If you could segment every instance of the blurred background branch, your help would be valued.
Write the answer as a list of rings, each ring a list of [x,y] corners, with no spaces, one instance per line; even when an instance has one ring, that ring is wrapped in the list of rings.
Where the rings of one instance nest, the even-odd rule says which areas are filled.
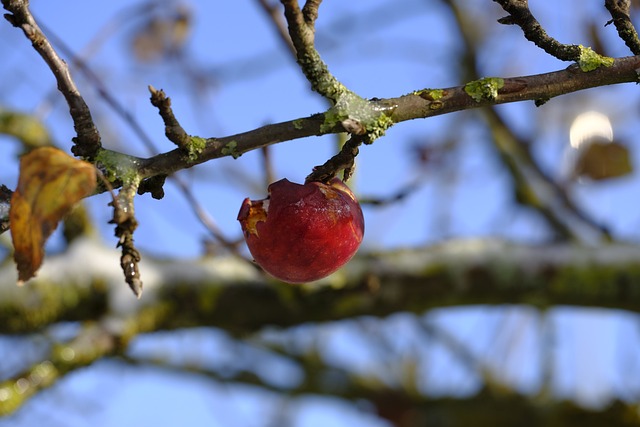
[[[42,272],[26,286],[17,289],[7,233],[0,240],[0,401],[0,427],[43,424],[77,425],[170,424],[193,424],[293,426],[637,425],[640,396],[638,312],[640,217],[634,202],[640,182],[635,170],[638,96],[630,83],[637,83],[640,58],[624,56],[637,51],[637,2],[606,2],[605,7],[576,0],[551,4],[514,1],[484,2],[457,0],[354,2],[284,1],[294,37],[289,36],[282,3],[271,0],[219,3],[156,0],[137,3],[74,4],[64,11],[47,3],[31,4],[51,45],[65,60],[106,148],[140,163],[140,194],[125,197],[136,204],[136,248],[129,244],[129,255],[145,254],[133,276],[144,275],[146,295],[137,302],[123,286],[106,205],[111,200],[100,195],[86,200],[66,218],[64,230],[53,237]],[[335,140],[346,141],[342,122],[328,126],[327,99],[309,96],[309,81],[291,59],[296,52],[308,74],[320,70],[367,101],[389,105],[394,126],[372,146],[361,147],[352,186],[361,198],[368,224],[364,248],[348,266],[324,281],[293,287],[268,278],[250,260],[235,219],[243,197],[265,197],[266,185],[285,176],[299,181],[337,152]],[[0,147],[0,230],[5,229],[18,155],[33,148],[52,144],[69,151],[75,135],[68,111],[57,104],[50,71],[32,51],[21,32],[0,26],[0,50],[7,59],[0,64]],[[202,152],[189,160],[182,148],[169,153],[163,125],[148,102],[148,84],[167,90],[176,119],[191,135],[228,135],[208,138]],[[5,0],[11,11],[24,10],[25,1]],[[598,65],[593,71],[583,72],[588,58]],[[576,62],[565,69],[558,59]]]

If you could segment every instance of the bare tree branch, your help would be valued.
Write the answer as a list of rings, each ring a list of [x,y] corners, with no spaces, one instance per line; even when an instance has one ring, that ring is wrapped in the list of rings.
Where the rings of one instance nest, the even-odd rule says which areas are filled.
[[[314,46],[315,34],[314,26],[320,1],[308,1],[301,11],[297,0],[281,0],[284,7],[285,16],[288,24],[290,36],[296,51],[297,60],[303,72],[311,84],[314,91],[337,104],[339,98],[348,91],[329,71]]]
[[[144,303],[131,306],[133,313],[139,310],[145,313],[149,331],[200,326],[216,326],[238,334],[250,333],[268,325],[285,326],[342,319],[361,315],[384,316],[400,311],[421,313],[431,308],[453,305],[522,303],[543,307],[560,304],[583,306],[610,307],[640,312],[640,290],[634,284],[640,281],[637,261],[640,257],[640,248],[621,244],[593,247],[564,244],[539,246],[526,246],[491,240],[452,241],[428,248],[356,256],[342,271],[318,284],[293,286],[266,279],[244,262],[233,258],[216,257],[205,260],[156,260],[148,256],[141,270],[147,277]],[[52,323],[68,320],[93,320],[107,312],[120,313],[122,308],[122,272],[105,259],[117,259],[119,254],[87,239],[78,239],[70,245],[70,252],[48,258],[37,278],[22,291],[14,286],[15,270],[9,264],[0,269],[0,317],[0,333],[11,334],[35,332]],[[85,262],[89,257],[98,260],[94,266]]]
[[[168,139],[188,154],[191,148],[191,139],[176,118],[171,107],[171,99],[165,95],[164,91],[160,90],[156,90],[153,86],[149,86],[148,88],[151,94],[151,101],[152,105],[158,108],[159,113],[165,125],[165,134]]]
[[[121,247],[122,254],[120,260],[121,267],[125,277],[125,280],[138,299],[141,297],[143,286],[140,275],[138,264],[141,259],[141,255],[134,245],[133,234],[138,225],[138,221],[135,217],[134,202],[133,200],[137,192],[139,182],[136,180],[124,183],[119,193],[112,203],[114,210],[113,218],[111,223],[116,224],[115,235],[119,239],[118,246]]]
[[[353,173],[355,166],[355,158],[359,152],[359,146],[363,143],[364,137],[359,135],[351,135],[350,139],[346,142],[338,153],[328,160],[322,165],[314,167],[312,173],[307,176],[305,180],[307,182],[316,181],[327,182],[333,178],[340,170],[344,170],[343,180],[346,181],[350,179]]]
[[[476,100],[465,91],[466,85],[442,89],[422,89],[400,97],[379,100],[378,102],[396,106],[390,118],[396,123],[421,118],[426,118],[484,106],[524,101],[529,100],[542,102],[558,96],[590,88],[623,83],[637,83],[640,64],[640,57],[617,58],[611,67],[602,67],[589,72],[583,72],[578,66],[573,65],[564,70],[543,74],[502,79],[504,85],[497,90],[497,96],[493,99],[480,98]],[[204,147],[197,159],[187,159],[179,149],[141,161],[140,174],[145,177],[161,174],[168,174],[214,159],[230,155],[229,146],[233,146],[233,152],[237,155],[268,145],[291,140],[347,131],[340,122],[327,126],[329,112],[261,127],[254,130],[226,137],[207,139]]]
[[[640,40],[637,32],[630,18],[630,0],[605,0],[605,6],[609,11],[612,17],[612,21],[607,24],[613,22],[618,32],[619,36],[629,48],[634,55],[640,55]]]
[[[510,15],[497,21],[506,25],[519,25],[523,31],[526,38],[549,54],[564,61],[578,61],[581,53],[579,46],[575,45],[564,45],[548,35],[541,25],[533,15],[529,9],[528,0],[494,0]]]
[[[67,64],[60,58],[39,27],[29,10],[29,0],[2,0],[3,7],[11,14],[5,14],[5,18],[14,26],[21,28],[36,50],[48,65],[57,81],[58,89],[64,96],[70,109],[70,113],[77,136],[74,140],[75,144],[72,150],[75,155],[91,160],[95,159],[101,146],[100,135],[95,125],[88,107],[76,86],[70,74]]]
[[[286,22],[284,22],[282,14],[279,7],[278,7],[273,3],[269,2],[269,0],[258,0],[258,3],[266,14],[268,15],[279,37],[283,43],[288,48],[295,58],[296,51],[288,32],[286,26]]]

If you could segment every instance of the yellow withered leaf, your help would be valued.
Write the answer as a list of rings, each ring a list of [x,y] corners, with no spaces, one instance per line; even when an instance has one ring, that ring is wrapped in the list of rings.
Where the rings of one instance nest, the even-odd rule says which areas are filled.
[[[49,147],[34,149],[20,159],[20,172],[18,186],[11,199],[10,216],[10,227],[14,248],[14,259],[17,265],[20,284],[33,277],[42,263],[44,255],[44,243],[56,228],[59,222],[73,207],[80,200],[93,193],[96,186],[96,172],[94,166],[84,161],[75,159],[60,150]]]

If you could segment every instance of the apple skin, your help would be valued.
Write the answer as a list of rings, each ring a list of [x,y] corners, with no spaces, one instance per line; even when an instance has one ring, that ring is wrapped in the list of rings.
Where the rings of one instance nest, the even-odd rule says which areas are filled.
[[[289,283],[305,283],[323,278],[334,272],[349,261],[356,252],[364,236],[364,219],[359,203],[349,188],[339,178],[334,178],[327,184],[319,182],[309,182],[302,185],[283,179],[268,186],[269,195],[266,199],[253,201],[248,198],[243,201],[238,217],[248,247],[257,264],[274,277]]]

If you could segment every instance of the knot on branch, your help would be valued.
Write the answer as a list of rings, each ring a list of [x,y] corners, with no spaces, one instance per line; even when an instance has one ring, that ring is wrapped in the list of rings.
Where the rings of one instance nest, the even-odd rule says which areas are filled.
[[[146,193],[151,193],[152,198],[159,200],[164,197],[164,191],[163,187],[167,177],[167,175],[157,175],[146,179],[141,182],[137,192],[140,196]]]

